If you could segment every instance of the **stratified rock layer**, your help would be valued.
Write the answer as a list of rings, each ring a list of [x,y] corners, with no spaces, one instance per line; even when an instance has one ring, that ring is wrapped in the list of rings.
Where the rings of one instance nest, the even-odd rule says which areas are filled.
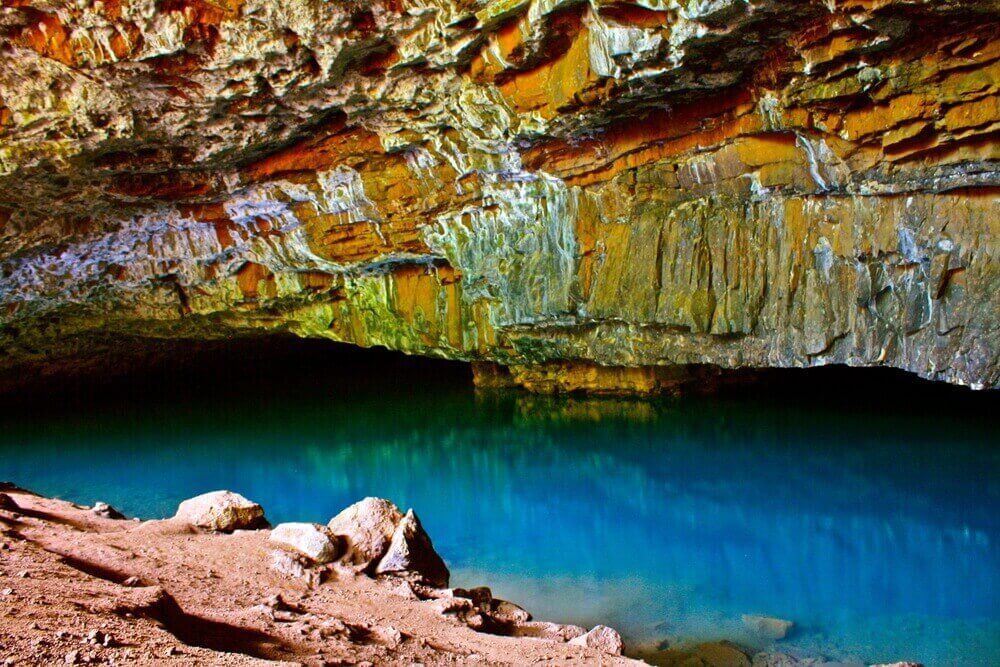
[[[633,2],[542,0],[379,0],[369,3],[298,0],[117,0],[111,2],[20,0],[0,10],[0,349],[7,370],[52,363],[137,338],[206,338],[282,332],[506,366],[513,381],[544,389],[661,389],[692,368],[884,364],[948,382],[995,388],[999,383],[1000,271],[998,264],[1000,5],[991,0],[640,0]]]

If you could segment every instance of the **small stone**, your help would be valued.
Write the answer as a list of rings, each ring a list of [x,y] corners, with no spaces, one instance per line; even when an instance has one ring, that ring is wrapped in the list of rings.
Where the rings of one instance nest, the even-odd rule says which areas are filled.
[[[423,581],[433,586],[447,587],[450,575],[444,562],[434,549],[431,541],[411,508],[396,527],[387,551],[376,567],[376,573],[382,574],[397,573],[417,573]]]
[[[457,614],[464,612],[472,611],[474,608],[472,601],[466,598],[457,597],[453,598],[443,598],[435,600],[428,605],[442,615]]]
[[[531,614],[519,606],[511,602],[498,599],[494,599],[491,604],[489,615],[495,620],[502,623],[518,624],[530,621],[532,618]]]
[[[27,571],[20,571],[17,576],[21,578],[30,578],[31,574]]]
[[[385,554],[397,525],[402,520],[403,516],[399,509],[390,501],[373,497],[367,497],[345,509],[327,523],[328,527],[335,535],[346,537],[349,559],[353,564],[368,566],[377,561]]]
[[[271,552],[271,569],[283,575],[295,578],[304,578],[308,576],[308,571],[304,564],[296,556],[285,551],[277,550]]]
[[[208,493],[183,501],[179,506],[174,518],[205,529],[222,532],[231,532],[238,529],[253,529],[265,527],[267,523],[261,506],[236,493],[222,490]]]
[[[280,593],[276,593],[269,596],[263,601],[263,605],[270,609],[274,610],[291,611],[295,609],[294,607],[286,602]]]
[[[87,634],[86,642],[90,644],[106,646],[109,645],[109,636],[100,630],[92,630]]]
[[[515,626],[512,630],[511,635],[517,637],[532,637],[562,642],[566,642],[586,634],[585,628],[573,625],[539,621],[529,621]]]
[[[91,510],[94,514],[106,518],[119,520],[127,518],[120,512],[106,502],[98,501],[93,506]]]
[[[276,622],[290,623],[296,621],[297,619],[296,615],[293,612],[287,611],[274,610],[271,616]]]
[[[74,650],[68,652],[64,657],[64,664],[78,664],[80,656],[79,651]]]
[[[7,596],[11,596],[14,592],[15,591],[11,588],[5,588],[1,590],[0,591],[0,595]]]
[[[473,604],[478,608],[485,609],[489,609],[493,600],[491,589],[484,586],[469,589],[455,588],[453,591],[454,596],[467,598],[473,601]]]
[[[759,636],[772,640],[779,640],[785,638],[790,630],[795,626],[793,622],[773,617],[754,615],[742,615],[742,621],[746,627]]]
[[[570,640],[570,644],[592,648],[608,654],[621,655],[623,648],[623,642],[619,633],[615,630],[609,627],[602,625],[598,625],[585,634]]]
[[[269,539],[274,542],[288,546],[302,553],[317,563],[322,564],[334,561],[340,554],[337,538],[329,529],[322,525],[309,523],[282,523],[275,527],[271,532]]]
[[[130,576],[123,581],[122,584],[127,587],[138,587],[142,586],[142,582],[140,578],[136,576]]]
[[[403,634],[397,629],[391,626],[377,627],[371,629],[371,635],[375,638],[376,642],[391,649],[396,649],[402,642],[404,638]]]

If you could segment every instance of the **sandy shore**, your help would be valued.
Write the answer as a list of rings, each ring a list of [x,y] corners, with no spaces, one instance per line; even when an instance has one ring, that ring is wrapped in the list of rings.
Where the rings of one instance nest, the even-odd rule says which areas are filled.
[[[468,600],[462,591],[429,589],[395,576],[370,577],[355,566],[336,563],[303,567],[299,572],[274,567],[276,550],[268,529],[239,530],[229,534],[204,531],[178,519],[139,521],[105,518],[88,509],[9,486],[0,488],[0,655],[4,664],[143,664],[156,663],[244,665],[281,661],[311,665],[332,664],[641,664],[623,657],[553,639],[497,635],[481,590]],[[524,630],[545,634],[566,627],[532,622]]]

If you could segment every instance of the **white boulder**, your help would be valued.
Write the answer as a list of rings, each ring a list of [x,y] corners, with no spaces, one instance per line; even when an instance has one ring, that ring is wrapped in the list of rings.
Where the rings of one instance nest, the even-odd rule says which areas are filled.
[[[380,498],[368,497],[350,506],[329,521],[327,525],[331,532],[347,539],[348,560],[354,564],[368,566],[376,562],[385,554],[397,525],[402,520],[403,516],[399,509],[391,502]]]
[[[340,555],[340,551],[337,539],[329,529],[322,525],[310,523],[281,523],[271,531],[269,540],[290,547],[310,558],[314,562],[321,564],[332,562]]]
[[[239,494],[229,491],[221,490],[203,494],[184,501],[180,504],[174,518],[204,529],[223,532],[229,532],[239,529],[252,529],[267,526],[262,507]]]

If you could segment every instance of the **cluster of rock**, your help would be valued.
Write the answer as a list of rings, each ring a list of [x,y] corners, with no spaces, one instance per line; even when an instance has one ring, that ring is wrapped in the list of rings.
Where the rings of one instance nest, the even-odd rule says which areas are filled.
[[[272,554],[272,568],[279,572],[318,583],[322,581],[323,567],[345,567],[370,576],[397,578],[408,595],[427,601],[442,615],[452,616],[472,629],[497,634],[564,642],[616,655],[622,654],[623,642],[618,632],[600,624],[588,631],[580,626],[533,620],[529,613],[512,602],[495,598],[487,586],[470,589],[448,588],[450,573],[412,508],[404,513],[389,500],[368,497],[350,506],[331,519],[327,525],[297,522],[279,524],[270,530],[269,540],[278,547]],[[206,530],[222,532],[262,529],[268,525],[262,507],[239,494],[228,491],[215,491],[181,502],[174,519]]]

